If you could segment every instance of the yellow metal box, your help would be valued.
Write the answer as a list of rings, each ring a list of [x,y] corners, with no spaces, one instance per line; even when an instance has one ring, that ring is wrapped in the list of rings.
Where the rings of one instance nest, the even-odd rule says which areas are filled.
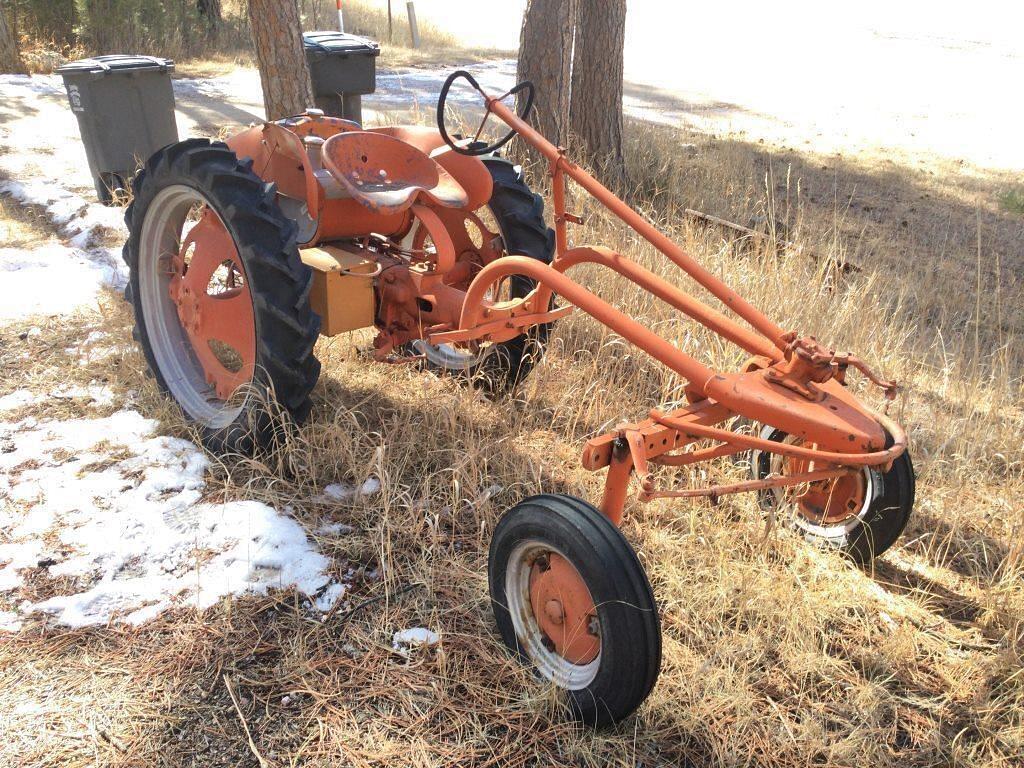
[[[301,261],[313,269],[314,279],[310,299],[312,308],[322,319],[321,334],[331,336],[344,332],[369,327],[374,324],[375,304],[373,277],[377,267],[376,262],[365,258],[360,253],[333,246],[323,246],[300,250]]]

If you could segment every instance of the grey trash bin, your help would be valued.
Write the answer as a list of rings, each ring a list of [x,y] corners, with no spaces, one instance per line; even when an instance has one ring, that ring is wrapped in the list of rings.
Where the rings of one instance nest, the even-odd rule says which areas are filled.
[[[323,31],[304,33],[303,40],[317,107],[329,115],[344,118],[362,124],[361,95],[373,93],[375,89],[376,58],[380,52],[379,45],[372,40],[340,32]]]
[[[170,73],[174,70],[174,62],[168,59],[133,55],[108,55],[79,60],[63,65],[57,71],[63,78],[72,110],[76,115],[97,194],[101,202],[110,204],[117,189],[125,189],[138,166],[157,150],[178,140]]]

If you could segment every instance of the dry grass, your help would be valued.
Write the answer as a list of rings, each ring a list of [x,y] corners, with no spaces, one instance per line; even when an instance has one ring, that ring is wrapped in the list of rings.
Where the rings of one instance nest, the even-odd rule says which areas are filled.
[[[0,763],[16,765],[353,765],[358,766],[519,765],[1015,766],[1024,758],[1024,505],[1024,425],[1019,285],[1005,275],[1020,268],[1019,223],[997,208],[1000,179],[919,173],[843,159],[823,159],[634,126],[628,157],[638,197],[682,244],[780,321],[857,352],[908,386],[897,413],[910,430],[918,478],[918,507],[900,544],[870,569],[859,569],[776,528],[764,539],[764,523],[751,498],[735,497],[717,506],[666,502],[629,506],[624,531],[647,565],[662,612],[666,651],[659,685],[636,718],[597,735],[561,720],[550,698],[507,656],[495,636],[486,597],[486,546],[497,516],[522,496],[546,489],[597,498],[601,479],[578,468],[582,439],[679,396],[682,383],[582,316],[560,323],[547,359],[515,398],[490,402],[473,389],[408,368],[373,364],[357,351],[368,336],[325,338],[317,350],[324,364],[312,419],[279,455],[217,464],[210,493],[287,505],[310,531],[327,518],[351,524],[354,534],[319,541],[338,569],[382,566],[383,580],[358,583],[349,603],[323,621],[309,614],[299,594],[226,601],[203,616],[182,609],[136,630],[120,626],[74,631],[33,623],[0,647],[0,717],[8,736],[0,746]],[[103,379],[175,435],[188,430],[144,373],[145,363],[134,346],[82,365],[66,354],[67,341],[100,327],[127,341],[131,317],[124,303],[112,296],[100,311],[45,321],[39,334],[20,338],[22,326],[0,330],[0,391]],[[734,367],[742,356],[644,296],[599,273],[580,271],[578,277],[708,363]],[[778,230],[823,258],[745,247],[678,215],[689,206]],[[643,244],[581,200],[571,208],[588,216],[578,241],[610,243],[677,279]],[[371,474],[383,480],[381,495],[333,507],[310,500],[329,481],[359,482]],[[390,651],[391,632],[412,625],[430,626],[442,634],[441,646],[404,658]],[[864,271],[835,282],[828,259],[854,259]],[[75,403],[63,403],[24,411],[37,417],[72,415]],[[745,467],[725,463],[711,469],[710,478],[743,475]],[[696,157],[676,158],[679,141],[697,141]],[[708,482],[697,470],[678,481]],[[47,589],[40,572],[27,588]]]

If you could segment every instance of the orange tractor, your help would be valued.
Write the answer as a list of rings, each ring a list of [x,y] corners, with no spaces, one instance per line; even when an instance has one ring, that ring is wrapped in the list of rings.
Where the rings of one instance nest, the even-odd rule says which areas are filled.
[[[159,384],[173,397],[213,451],[251,451],[274,439],[282,412],[298,422],[306,417],[320,368],[312,350],[318,337],[374,326],[377,361],[417,360],[434,369],[458,372],[496,389],[517,384],[540,358],[551,324],[575,309],[583,311],[687,380],[687,406],[668,411],[650,410],[646,418],[587,441],[581,458],[587,470],[607,469],[604,494],[597,507],[565,494],[526,498],[506,513],[496,527],[489,552],[489,585],[498,629],[507,646],[562,691],[575,716],[592,723],[614,722],[630,714],[649,694],[659,673],[661,644],[658,610],[645,571],[618,527],[633,478],[641,500],[757,492],[764,503],[785,502],[803,535],[864,562],[892,545],[906,524],[914,499],[914,476],[903,428],[865,406],[845,386],[849,368],[857,369],[892,398],[896,389],[852,355],[835,353],[810,337],[784,331],[630,208],[525,122],[533,99],[533,85],[524,82],[497,98],[486,93],[467,72],[456,72],[444,83],[437,108],[438,129],[410,126],[368,129],[314,112],[249,128],[223,143],[192,139],[159,150],[136,177],[125,248],[138,338]],[[568,271],[583,263],[614,271],[749,353],[749,361],[737,372],[713,371],[570,278]],[[603,246],[568,247],[566,225],[581,222],[565,209],[567,180],[574,181],[708,291],[738,320],[701,302],[636,262]],[[659,490],[651,466],[679,467],[741,454],[749,456],[754,476],[746,482],[685,490]],[[553,194],[553,231],[545,225],[542,200],[528,189],[519,169],[496,152],[517,134],[549,162]],[[452,138],[445,123],[450,88],[460,78],[479,94],[485,115],[474,139]],[[478,139],[493,114],[509,131],[490,143]],[[722,427],[738,415],[763,426],[757,434]],[[520,113],[504,102],[515,96]]]

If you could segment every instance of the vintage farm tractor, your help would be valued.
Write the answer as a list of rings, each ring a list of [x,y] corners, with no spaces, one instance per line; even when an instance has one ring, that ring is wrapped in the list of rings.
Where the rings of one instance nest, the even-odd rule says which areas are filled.
[[[784,502],[802,534],[863,562],[891,546],[907,522],[914,501],[914,476],[903,428],[868,408],[845,388],[848,369],[857,368],[891,398],[897,389],[856,358],[779,327],[642,218],[527,123],[534,86],[523,82],[501,97],[489,96],[466,71],[446,80],[437,107],[438,129],[410,126],[368,129],[314,112],[249,128],[223,143],[194,139],[166,147],[151,157],[135,180],[125,255],[139,340],[159,384],[173,397],[213,451],[250,451],[275,438],[283,412],[299,422],[306,416],[320,367],[312,351],[317,337],[375,326],[377,361],[419,360],[427,366],[481,379],[494,388],[517,383],[538,360],[551,324],[576,307],[686,379],[688,405],[670,411],[650,410],[646,418],[587,441],[582,459],[587,470],[608,469],[599,507],[565,494],[524,498],[496,526],[489,554],[489,584],[498,630],[508,647],[563,691],[575,716],[593,723],[613,722],[630,714],[649,694],[659,673],[661,649],[659,614],[644,570],[618,527],[632,477],[642,500],[758,492],[763,501]],[[750,353],[740,372],[713,371],[567,276],[579,264],[599,265],[617,273]],[[601,246],[568,248],[566,228],[579,219],[566,211],[566,183],[570,178],[746,322],[747,326],[706,305],[627,257]],[[651,465],[678,467],[740,454],[749,455],[754,476],[746,482],[686,490],[659,490]],[[460,78],[479,93],[486,111],[506,124],[509,133],[490,143],[451,137],[445,124],[449,90]],[[495,153],[517,133],[550,162],[554,231],[544,223],[542,200],[528,189],[518,168]],[[721,427],[737,415],[762,426],[760,433]],[[519,99],[519,114],[503,100]]]

